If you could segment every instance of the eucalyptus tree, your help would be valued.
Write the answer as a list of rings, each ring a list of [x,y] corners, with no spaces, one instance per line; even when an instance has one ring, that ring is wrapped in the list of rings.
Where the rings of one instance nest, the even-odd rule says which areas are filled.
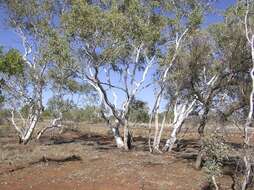
[[[75,99],[75,95],[80,92],[87,94],[92,90],[85,85],[79,85],[75,80],[76,76],[75,69],[76,71],[75,61],[70,57],[69,52],[67,41],[56,36],[57,41],[53,41],[53,38],[51,43],[56,43],[55,45],[62,48],[56,49],[52,45],[52,51],[50,55],[49,53],[51,63],[50,68],[47,72],[47,90],[50,90],[53,95],[47,102],[47,109],[50,111],[52,120],[48,125],[38,131],[37,134],[36,139],[39,139],[45,132],[49,130],[60,129],[61,132],[63,128],[62,121],[67,113],[76,105],[74,103]],[[59,51],[63,51],[60,54]]]
[[[243,111],[247,106],[248,99],[248,94],[250,90],[250,81],[248,77],[248,72],[250,68],[251,64],[251,56],[250,52],[246,43],[246,39],[242,29],[233,9],[227,10],[225,14],[225,19],[224,23],[217,24],[210,27],[209,31],[214,41],[215,45],[215,49],[214,54],[218,57],[217,60],[218,60],[217,67],[220,73],[220,77],[216,86],[215,90],[219,91],[216,99],[212,102],[211,106],[215,107],[216,106],[221,116],[222,121],[227,120],[234,112],[239,111]],[[199,130],[200,136],[204,131],[204,123]]]
[[[225,19],[224,23],[214,25],[209,28],[210,32],[214,40],[215,44],[215,50],[214,54],[216,55],[218,62],[218,78],[214,86],[209,93],[212,98],[210,102],[208,101],[203,101],[206,105],[210,104],[210,109],[208,105],[204,107],[204,111],[201,117],[201,121],[198,129],[201,139],[204,135],[204,131],[207,119],[208,112],[212,108],[218,111],[223,121],[227,120],[233,114],[237,114],[237,117],[239,117],[239,112],[245,114],[248,105],[251,82],[248,76],[251,65],[251,53],[248,47],[247,42],[244,31],[238,18],[236,14],[238,14],[234,7],[232,7],[226,11],[225,15]],[[201,160],[202,149],[197,160],[196,166],[199,167]]]
[[[169,32],[166,32],[166,34],[170,40],[167,42],[166,51],[162,52],[160,56],[160,64],[158,85],[158,89],[156,94],[155,101],[152,111],[149,127],[149,143],[150,151],[158,151],[160,152],[159,148],[161,136],[164,128],[164,124],[159,127],[158,117],[162,99],[165,94],[166,87],[168,86],[167,83],[175,83],[174,79],[171,81],[168,80],[170,75],[174,74],[173,67],[178,64],[178,61],[181,56],[181,52],[184,51],[184,48],[190,37],[194,35],[199,30],[204,16],[209,10],[212,6],[212,1],[177,1],[179,2],[172,1],[170,5],[174,8],[170,10],[170,11],[166,9],[166,15],[169,11],[173,16],[171,22],[176,23],[169,26]],[[192,110],[196,102],[195,98],[192,100],[187,98],[187,101],[173,101],[170,98],[169,105],[172,103],[176,105],[168,107],[174,107],[174,121],[172,125],[173,131],[166,143],[163,150],[167,150],[171,149],[176,139],[176,134],[178,130],[182,125],[184,121]],[[154,120],[155,131],[154,135],[153,144],[151,147],[151,129],[153,120]],[[175,93],[178,100],[182,98],[180,93]],[[174,84],[178,85],[177,83]]]
[[[240,1],[236,10],[241,21],[243,21],[243,25],[242,27],[245,31],[245,36],[247,41],[247,45],[250,47],[251,55],[251,65],[249,73],[251,80],[251,88],[249,98],[249,110],[247,118],[244,127],[244,146],[243,159],[245,168],[243,181],[241,189],[244,190],[249,189],[252,182],[253,174],[253,152],[254,152],[253,148],[253,144],[252,144],[250,139],[254,132],[251,130],[252,126],[253,118],[253,111],[254,107],[253,103],[254,95],[254,43],[253,22],[253,17],[251,13],[254,9],[254,5],[253,1],[248,0],[244,2]]]
[[[89,3],[85,1],[72,1],[66,11],[62,20],[70,40],[70,45],[77,60],[78,66],[78,75],[83,82],[91,84],[98,93],[100,98],[100,102],[102,109],[102,115],[113,132],[118,148],[130,149],[130,135],[128,122],[129,108],[135,97],[139,91],[144,89],[148,86],[146,79],[150,69],[154,66],[156,61],[153,50],[160,36],[161,29],[164,24],[162,17],[156,14],[154,10],[155,5],[151,2],[133,1],[113,1],[95,2]],[[124,127],[124,140],[120,137],[119,127]],[[115,119],[110,119],[112,115]]]
[[[224,71],[223,75],[224,81],[220,83],[221,92],[225,95],[221,101],[223,108],[217,105],[221,112],[223,120],[224,120],[234,112],[239,112],[245,115],[248,115],[245,123],[243,127],[244,128],[243,141],[244,142],[243,149],[241,150],[243,162],[244,163],[243,182],[241,188],[242,190],[250,188],[252,172],[253,172],[253,148],[251,148],[251,143],[250,138],[253,133],[251,128],[253,117],[253,51],[253,39],[254,39],[252,31],[253,23],[253,19],[250,13],[253,9],[253,1],[240,1],[235,5],[228,9],[225,14],[225,19],[224,23],[213,26],[212,31],[217,47],[217,52],[216,52],[222,61],[220,62],[224,65]]]
[[[19,75],[13,76],[5,75],[7,81],[4,86],[5,93],[8,98],[8,103],[12,110],[12,124],[18,133],[20,142],[25,144],[30,140],[39,120],[44,108],[43,103],[43,96],[48,85],[49,78],[48,74],[53,67],[59,63],[63,64],[70,62],[68,55],[68,47],[58,28],[58,20],[56,16],[61,12],[60,6],[58,2],[48,1],[38,1],[34,0],[24,1],[19,1],[14,0],[3,2],[4,9],[7,13],[9,17],[9,23],[21,40],[23,47],[23,58],[24,62],[23,67],[23,75]],[[20,108],[25,105],[29,106],[28,115],[29,116],[25,117],[20,113]],[[18,117],[21,122],[17,122],[17,117]]]
[[[201,148],[202,150],[202,140],[205,134],[205,128],[210,110],[217,111],[223,121],[227,120],[233,114],[244,111],[247,106],[248,97],[248,93],[250,90],[250,81],[248,78],[248,73],[251,63],[250,51],[246,45],[246,40],[236,16],[234,16],[232,10],[229,9],[225,14],[225,22],[213,25],[206,30],[199,31],[195,34],[189,37],[186,44],[183,48],[181,54],[177,60],[177,64],[174,65],[172,74],[168,77],[167,95],[172,102],[176,102],[177,97],[181,97],[182,100],[187,99],[193,99],[196,103],[194,109],[200,114],[200,122],[198,126],[198,130],[201,140]],[[181,125],[174,125],[175,126],[171,136],[172,141],[168,142],[174,142],[175,136],[181,129]],[[196,165],[200,167],[202,151],[200,150]],[[174,121],[173,123],[178,123]]]
[[[215,83],[217,79],[215,70],[216,66],[214,63],[215,58],[212,54],[213,52],[210,43],[209,35],[202,31],[197,31],[191,36],[187,37],[186,45],[182,48],[183,50],[180,54],[177,60],[177,64],[172,67],[172,73],[167,79],[166,93],[168,98],[173,103],[171,103],[174,108],[174,119],[172,125],[171,123],[173,129],[171,134],[170,134],[164,149],[170,151],[172,148],[177,138],[177,134],[181,131],[182,126],[189,114],[196,109],[202,107],[202,103],[200,101],[201,93],[203,97],[207,96],[207,93],[212,87]]]
[[[126,1],[80,1],[76,0],[69,3],[65,10],[62,22],[65,27],[70,40],[70,45],[79,65],[79,73],[80,79],[91,84],[97,91],[101,99],[101,105],[103,108],[103,115],[114,134],[118,147],[130,148],[130,139],[128,123],[128,119],[129,106],[140,90],[144,90],[149,85],[146,79],[149,78],[149,71],[155,71],[159,63],[165,65],[158,71],[163,78],[166,78],[167,74],[175,60],[180,49],[181,42],[187,34],[191,33],[200,22],[202,15],[202,7],[208,5],[206,1],[141,1],[136,0]],[[124,126],[124,141],[119,134],[119,127]],[[164,90],[159,90],[160,92],[156,95],[156,99],[161,99]],[[119,106],[117,105],[119,93],[124,99]],[[108,119],[112,114],[115,119],[115,124]],[[117,76],[120,83],[113,81],[113,76]],[[154,113],[158,113],[157,105]],[[164,79],[160,83],[165,83]],[[160,100],[157,101],[160,105]]]
[[[243,160],[245,164],[245,173],[244,181],[242,185],[242,189],[247,189],[250,182],[251,167],[251,162],[253,162],[252,150],[251,149],[248,140],[251,134],[250,126],[252,121],[252,115],[251,111],[253,106],[252,93],[253,82],[250,76],[252,73],[253,57],[250,39],[252,35],[250,31],[251,23],[251,19],[248,11],[254,8],[252,4],[246,4],[242,2],[237,5],[232,7],[225,12],[225,22],[221,24],[213,26],[212,30],[217,46],[218,53],[222,58],[222,64],[225,65],[224,78],[224,82],[221,83],[221,92],[223,92],[222,101],[216,101],[217,106],[220,111],[223,121],[233,114],[240,114],[244,116],[249,115],[244,126],[244,132],[243,136],[245,137],[244,142],[248,142],[247,144],[245,143],[243,150]]]

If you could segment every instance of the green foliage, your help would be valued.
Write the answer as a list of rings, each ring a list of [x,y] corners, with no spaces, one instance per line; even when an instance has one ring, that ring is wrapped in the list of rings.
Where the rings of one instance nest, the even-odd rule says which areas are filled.
[[[7,122],[7,119],[10,118],[11,114],[10,115],[10,110],[2,108],[0,110],[0,125],[1,125]]]
[[[21,113],[23,117],[28,117],[30,107],[32,106],[28,104],[27,104],[25,105],[20,109],[20,113]]]
[[[51,113],[53,113],[53,115],[58,113],[59,112],[63,112],[61,113],[67,112],[73,108],[74,107],[74,103],[73,102],[68,100],[64,100],[63,98],[57,96],[53,96],[52,98],[48,100],[47,105],[47,110]]]
[[[41,119],[46,119],[51,118],[53,114],[50,110],[46,108],[42,113],[41,117],[43,118]]]
[[[66,11],[62,18],[62,23],[65,28],[67,36],[71,37],[71,39],[77,41],[78,39],[84,44],[88,51],[94,58],[98,59],[99,64],[102,60],[105,64],[108,62],[114,64],[117,59],[122,58],[130,54],[130,51],[134,45],[138,46],[142,43],[151,48],[159,38],[161,30],[165,24],[162,15],[154,14],[150,3],[144,3],[135,0],[116,3],[106,1],[104,5],[97,3],[88,3],[85,1],[80,1],[76,0],[71,2],[70,11]],[[95,48],[100,48],[101,51],[100,55],[96,55],[94,51]]]
[[[7,52],[8,53],[3,54],[3,53],[0,49],[0,72],[7,74],[10,76],[12,75],[19,74],[23,73],[24,61],[20,53],[16,49],[12,49]]]
[[[203,139],[202,150],[205,154],[205,162],[204,164],[205,170],[208,175],[208,179],[211,180],[211,177],[214,176],[219,176],[221,175],[221,171],[223,164],[223,160],[227,158],[229,154],[230,148],[225,142],[224,138],[220,135],[216,133],[214,133],[208,136]]]
[[[88,106],[83,109],[77,108],[70,110],[69,115],[69,119],[76,122],[82,122],[97,123],[102,121],[102,118],[100,116],[100,109],[96,107],[92,106]],[[67,118],[66,116],[65,118]],[[67,116],[67,113],[66,114]]]
[[[147,105],[148,104],[140,100],[135,100],[130,104],[129,113],[129,117],[130,121],[135,122],[141,123],[145,123],[149,121],[149,109]]]
[[[60,111],[61,111],[63,115],[63,119],[65,120],[77,122],[83,122],[83,121],[87,122],[96,123],[102,121],[101,117],[100,116],[100,109],[94,106],[87,106],[84,108],[80,108],[75,105],[72,101],[60,99],[58,97],[54,97],[50,99],[49,99],[47,104],[47,108],[43,111],[42,117],[45,118],[57,117],[59,115],[55,115]]]
[[[218,68],[223,68],[224,72],[231,73],[227,83],[225,81],[223,82],[224,88],[226,88],[231,96],[238,97],[239,100],[245,103],[249,101],[250,88],[251,86],[250,84],[249,71],[252,65],[251,54],[250,48],[249,48],[245,34],[245,30],[243,26],[239,21],[239,13],[235,12],[235,7],[230,7],[225,14],[225,18],[226,22],[213,25],[209,26],[209,34],[213,37],[215,45],[215,51],[220,60],[217,60],[217,64]]]
[[[202,9],[198,8],[194,9],[191,13],[189,17],[189,25],[192,27],[190,28],[195,28],[197,27],[202,23],[203,19],[203,14]]]
[[[0,103],[4,101],[4,98],[2,94],[2,89],[5,84],[6,80],[8,80],[8,78],[15,75],[16,76],[22,76],[24,72],[24,61],[20,53],[15,49],[10,49],[8,52],[4,53],[2,47],[0,47],[0,72],[2,75],[0,79]],[[5,77],[6,76],[8,77]]]

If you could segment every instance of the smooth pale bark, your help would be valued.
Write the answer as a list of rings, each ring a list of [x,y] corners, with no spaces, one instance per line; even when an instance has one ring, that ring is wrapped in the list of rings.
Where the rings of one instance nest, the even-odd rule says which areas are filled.
[[[118,148],[123,148],[128,151],[131,147],[132,137],[131,139],[131,134],[128,123],[128,119],[129,107],[132,100],[133,100],[145,81],[149,71],[152,66],[154,62],[155,56],[154,56],[150,60],[145,54],[145,58],[147,63],[142,74],[142,78],[138,81],[135,80],[135,68],[132,74],[129,71],[129,66],[127,66],[125,72],[123,72],[122,76],[124,80],[124,87],[119,87],[115,85],[112,85],[111,81],[110,76],[109,70],[105,69],[104,70],[106,74],[107,78],[107,84],[99,79],[99,71],[100,71],[99,67],[95,65],[91,65],[88,67],[89,73],[86,73],[85,76],[86,79],[91,86],[93,86],[98,93],[100,98],[100,105],[104,110],[109,112],[113,115],[117,122],[117,127],[113,127],[113,132]],[[120,90],[125,93],[126,99],[122,105],[122,109],[118,109],[119,106],[116,105],[118,97],[116,92],[115,94],[115,89]],[[104,87],[107,86],[111,92],[113,96],[113,102],[109,99],[107,91],[109,90]],[[123,142],[119,132],[119,131],[119,127],[124,127]],[[139,60],[140,49],[137,50],[137,56],[135,60]],[[128,76],[132,82],[130,86],[127,86]],[[109,124],[109,118],[108,119],[103,112],[104,118]]]
[[[117,127],[112,127],[111,129],[113,133],[113,135],[115,139],[116,144],[118,148],[123,148],[124,147],[124,143],[121,136],[120,135],[119,128]]]
[[[32,77],[33,82],[31,86],[31,91],[33,92],[31,96],[26,91],[21,88],[22,89],[18,89],[10,90],[13,94],[15,101],[19,102],[21,98],[25,99],[25,103],[29,102],[29,105],[32,101],[32,104],[28,112],[28,117],[25,119],[19,111],[18,112],[20,117],[22,121],[22,125],[20,126],[16,125],[14,110],[19,110],[14,107],[13,105],[12,118],[12,124],[17,132],[18,132],[19,136],[20,143],[27,144],[31,139],[34,131],[37,125],[41,115],[43,107],[42,102],[43,86],[44,88],[43,80],[44,74],[46,70],[46,64],[42,67],[36,62],[32,62],[37,59],[35,59],[34,55],[32,55],[32,47],[29,43],[26,37],[21,28],[17,27],[17,34],[20,36],[24,50],[23,59],[25,63],[24,67],[28,68],[30,73]],[[19,97],[15,96],[16,93],[18,93]],[[31,57],[31,62],[28,57]]]
[[[121,136],[120,135],[119,128],[119,124],[117,121],[115,125],[112,125],[112,124],[109,118],[106,117],[103,111],[101,111],[102,116],[105,121],[106,121],[108,129],[109,127],[110,129],[111,130],[115,140],[116,144],[118,148],[122,148],[124,147],[124,143]]]
[[[167,113],[165,113],[163,117],[163,120],[161,125],[160,132],[159,132],[155,147],[155,149],[159,151],[160,153],[159,148],[160,150],[160,144],[161,138],[164,128],[166,121],[166,117]]]
[[[180,130],[180,129],[182,126],[183,122],[179,122],[175,124],[173,124],[173,130],[170,136],[170,138],[168,138],[164,146],[163,151],[169,151],[169,153],[172,149],[177,139],[177,134]]]
[[[212,176],[212,181],[215,188],[215,190],[219,190],[219,188],[216,181],[215,176]]]
[[[30,118],[27,122],[22,120],[23,122],[22,127],[18,127],[15,121],[15,116],[14,111],[11,112],[12,116],[12,118],[11,120],[15,130],[18,132],[19,139],[19,143],[22,144],[26,144],[31,140],[34,130],[36,127],[39,120],[41,111],[40,110],[36,110],[35,113],[31,113],[28,118]]]
[[[252,122],[253,116],[254,105],[253,99],[254,101],[254,34],[252,34],[252,30],[249,26],[248,18],[250,9],[250,3],[251,2],[247,1],[247,8],[245,16],[245,27],[246,37],[251,48],[252,62],[252,68],[250,72],[250,74],[252,82],[252,89],[250,94],[249,105],[250,105],[249,109],[249,113],[246,122],[244,126],[244,154],[243,158],[245,166],[244,176],[242,186],[241,190],[247,190],[250,182],[250,177],[252,174],[252,165],[253,159],[251,153],[251,149],[250,140],[251,134],[250,130]]]
[[[150,116],[149,120],[148,129],[148,141],[149,151],[152,152],[153,150],[151,144],[151,140],[152,136],[151,138],[152,130],[152,123],[154,115],[153,112]]]
[[[165,87],[165,83],[167,79],[168,74],[175,61],[177,57],[179,52],[178,53],[181,43],[181,42],[187,33],[189,29],[187,28],[180,36],[180,38],[177,34],[175,41],[175,50],[172,58],[169,63],[164,70],[162,74],[162,78],[160,88],[155,98],[155,101],[153,111],[150,118],[151,118],[149,124],[149,129],[148,140],[149,148],[150,152],[151,152],[156,149],[158,151],[159,151],[158,146],[158,135],[160,135],[159,131],[161,131],[159,128],[159,123],[158,119],[159,115],[159,110]],[[151,147],[151,134],[150,134],[152,130],[151,129],[152,125],[150,122],[152,122],[153,118],[155,119],[155,132],[153,142],[153,147]]]
[[[196,100],[195,98],[188,106],[188,103],[184,103],[179,105],[178,106],[176,101],[175,105],[174,112],[174,120],[172,124],[173,131],[171,132],[170,136],[167,140],[165,145],[163,149],[163,151],[171,151],[177,139],[177,136],[178,134],[181,130],[183,124],[185,120],[186,120],[190,113],[193,109],[196,102]]]
[[[47,126],[40,130],[37,134],[36,139],[39,140],[42,135],[47,131],[51,129],[54,129],[59,128],[63,125],[57,123],[60,122],[62,119],[62,114],[60,114],[60,117],[54,119],[49,126]]]
[[[122,148],[124,147],[124,143],[121,136],[120,135],[119,128],[120,122],[119,124],[120,117],[118,117],[114,106],[109,102],[107,95],[105,91],[101,85],[98,85],[98,81],[95,80],[95,74],[94,76],[92,73],[93,72],[90,72],[92,77],[90,80],[88,76],[87,75],[89,84],[91,84],[91,86],[93,86],[98,93],[100,98],[101,106],[102,107],[110,108],[109,109],[111,112],[112,110],[113,115],[116,116],[117,120],[117,122],[116,126],[112,126],[110,123],[109,118],[106,117],[103,111],[102,110],[102,115],[104,119],[107,123],[110,128],[111,128],[116,144],[118,148]],[[93,77],[94,79],[94,80],[92,80]]]
[[[27,144],[31,138],[35,128],[39,120],[39,115],[36,114],[33,119],[30,125],[29,127],[28,125],[28,129],[22,140],[24,144]]]
[[[128,121],[129,106],[132,100],[133,100],[137,93],[140,88],[145,81],[147,76],[148,72],[152,66],[154,62],[155,56],[153,56],[150,60],[145,54],[145,59],[147,63],[142,75],[142,79],[138,82],[134,79],[135,72],[131,75],[132,81],[132,85],[135,81],[135,84],[133,89],[129,94],[129,91],[127,85],[126,86],[126,93],[128,98],[127,99],[123,105],[122,110],[123,110],[122,115],[124,126],[124,144],[125,150],[127,150],[131,149],[132,139],[131,133],[129,128]],[[137,54],[136,60],[139,58],[140,50],[139,50]],[[128,74],[128,72],[125,73]],[[140,47],[142,47],[141,45]],[[127,76],[126,77],[127,79]]]
[[[153,145],[153,149],[158,149],[157,142],[158,142],[157,138],[158,140],[159,126],[159,118],[158,114],[155,114],[155,131]]]
[[[155,149],[158,130],[159,130],[158,127],[159,129],[158,123],[158,119],[160,103],[162,97],[163,89],[161,85],[160,91],[157,93],[155,102],[152,112],[150,116],[149,122],[148,139],[149,150],[151,153]],[[152,124],[154,118],[155,124],[155,132],[153,142],[153,148],[151,145],[151,140]],[[168,68],[163,75],[166,76]]]

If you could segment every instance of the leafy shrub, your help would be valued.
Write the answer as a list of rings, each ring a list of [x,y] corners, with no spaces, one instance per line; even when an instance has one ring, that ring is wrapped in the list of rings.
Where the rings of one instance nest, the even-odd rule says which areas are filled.
[[[144,123],[149,121],[149,112],[148,114],[149,109],[146,102],[144,102],[140,100],[133,100],[130,105],[129,116],[130,121],[135,122]]]
[[[221,175],[222,173],[223,160],[226,158],[228,158],[230,147],[226,144],[224,139],[223,136],[220,135],[216,133],[212,133],[214,134],[209,135],[203,139],[202,150],[204,153],[205,161],[204,166],[205,170],[208,175],[208,180],[211,181],[212,179],[212,177],[217,177]]]

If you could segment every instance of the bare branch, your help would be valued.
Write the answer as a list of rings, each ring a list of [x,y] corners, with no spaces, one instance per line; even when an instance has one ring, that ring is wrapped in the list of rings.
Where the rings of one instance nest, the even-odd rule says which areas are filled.
[[[29,61],[28,57],[31,53],[32,51],[31,47],[27,41],[27,39],[22,30],[19,26],[17,32],[17,33],[20,37],[22,41],[23,49],[24,47],[25,53],[23,54],[23,58],[28,65],[28,66],[32,68],[33,67],[34,67],[32,63]]]
[[[44,127],[44,128],[37,133],[37,137],[36,138],[37,140],[40,139],[41,136],[47,131],[51,129],[60,128],[62,127],[62,125],[57,123],[62,120],[62,114],[61,112],[59,117],[54,119],[49,126]]]
[[[13,109],[11,112],[12,118],[11,116],[11,121],[13,126],[22,138],[23,134],[21,130],[17,125],[15,121],[15,114]]]
[[[248,0],[246,0],[247,6],[247,10],[246,10],[244,22],[245,26],[245,30],[246,38],[251,45],[251,40],[249,36],[250,30],[249,32],[248,21],[249,11],[250,5]]]

